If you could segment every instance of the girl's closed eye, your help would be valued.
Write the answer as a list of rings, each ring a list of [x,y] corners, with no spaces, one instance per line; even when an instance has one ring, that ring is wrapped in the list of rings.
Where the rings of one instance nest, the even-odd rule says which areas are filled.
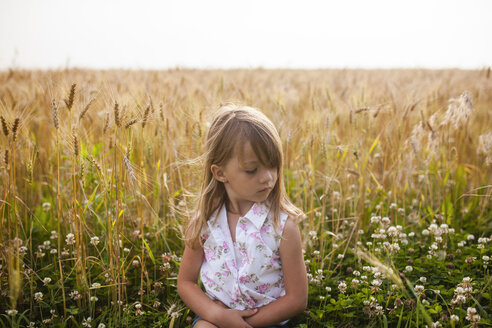
[[[253,174],[256,173],[257,169],[258,168],[254,168],[254,169],[244,171],[249,174]]]

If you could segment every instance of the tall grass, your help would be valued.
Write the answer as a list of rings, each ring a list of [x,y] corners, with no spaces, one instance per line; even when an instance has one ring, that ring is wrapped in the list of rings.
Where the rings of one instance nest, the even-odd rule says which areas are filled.
[[[415,228],[428,226],[437,215],[448,225],[485,236],[492,232],[490,202],[492,175],[490,153],[492,82],[486,71],[438,70],[311,70],[237,70],[101,71],[67,70],[63,71],[15,71],[0,73],[0,109],[2,129],[0,151],[2,155],[0,192],[1,312],[11,309],[30,310],[18,320],[48,320],[45,324],[56,321],[57,314],[65,324],[80,323],[82,314],[103,318],[107,325],[121,326],[130,323],[129,312],[139,315],[154,308],[169,311],[161,324],[185,325],[185,315],[180,320],[172,313],[188,313],[182,304],[176,307],[176,270],[183,247],[181,236],[186,213],[193,207],[199,171],[193,160],[200,154],[211,111],[227,100],[261,108],[278,127],[284,146],[286,165],[286,188],[292,200],[304,210],[307,217],[301,224],[306,250],[316,246],[321,253],[319,267],[330,275],[340,275],[343,260],[336,257],[340,250],[345,254],[360,240],[359,229],[368,230],[371,216],[388,216],[392,224]],[[33,302],[39,289],[45,292],[43,301]],[[51,283],[42,282],[49,276]]]

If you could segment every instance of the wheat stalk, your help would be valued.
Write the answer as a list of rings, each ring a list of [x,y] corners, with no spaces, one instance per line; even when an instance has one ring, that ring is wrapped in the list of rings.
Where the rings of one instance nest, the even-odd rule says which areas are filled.
[[[65,104],[67,108],[71,111],[74,101],[76,87],[76,83],[73,83],[71,86],[70,91],[68,97],[69,98],[64,99]]]
[[[9,134],[8,126],[6,121],[4,117],[2,116],[0,116],[0,119],[2,127],[3,132],[5,136],[8,136]]]

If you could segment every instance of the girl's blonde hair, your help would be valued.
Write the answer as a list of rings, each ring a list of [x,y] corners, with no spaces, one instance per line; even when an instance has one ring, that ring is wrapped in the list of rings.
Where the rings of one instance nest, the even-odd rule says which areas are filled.
[[[224,166],[236,154],[241,158],[241,151],[237,151],[247,142],[250,143],[261,164],[270,167],[277,167],[278,179],[267,200],[270,205],[270,210],[273,215],[273,221],[274,227],[279,228],[280,212],[284,212],[297,221],[304,216],[303,212],[290,201],[285,190],[283,178],[283,157],[282,144],[278,133],[272,122],[260,111],[251,107],[235,105],[227,105],[218,109],[210,126],[206,138],[206,150],[203,156],[204,160],[202,183],[194,214],[186,229],[185,240],[189,246],[194,247],[198,242],[202,244],[200,233],[213,213],[225,203],[227,196],[223,183],[215,180],[210,169],[213,164]]]

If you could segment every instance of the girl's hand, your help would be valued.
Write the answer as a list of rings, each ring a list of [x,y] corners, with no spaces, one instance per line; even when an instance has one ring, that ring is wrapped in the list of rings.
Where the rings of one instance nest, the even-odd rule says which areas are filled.
[[[253,315],[257,313],[258,309],[246,310],[236,310],[225,308],[221,313],[219,320],[219,327],[228,328],[254,328],[247,323],[244,319]]]

